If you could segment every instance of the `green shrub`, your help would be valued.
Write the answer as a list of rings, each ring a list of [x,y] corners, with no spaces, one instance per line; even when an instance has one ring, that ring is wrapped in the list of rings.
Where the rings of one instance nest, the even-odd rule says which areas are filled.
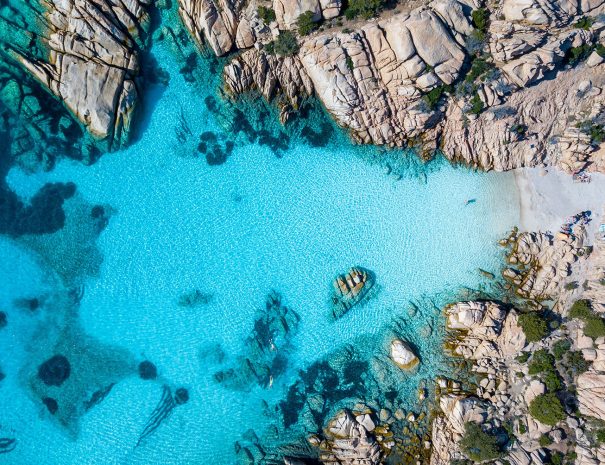
[[[431,90],[423,96],[423,99],[427,104],[431,110],[435,109],[442,97],[445,92],[451,91],[451,86],[442,85],[437,87],[436,87]]]
[[[551,451],[550,464],[553,465],[562,465],[564,456],[561,452],[557,451]]]
[[[581,319],[584,323],[584,334],[594,339],[605,336],[605,320],[598,315],[594,313],[590,307],[590,303],[586,300],[577,300],[572,306],[569,312],[569,317]]]
[[[470,101],[471,106],[469,110],[470,113],[473,114],[477,115],[481,113],[484,107],[484,104],[480,97],[478,93],[474,93]]]
[[[552,441],[548,435],[544,434],[540,437],[539,442],[540,446],[542,447],[546,447],[552,444]]]
[[[489,11],[485,8],[480,8],[473,11],[471,16],[473,25],[475,28],[484,33],[487,32],[488,27],[489,23]]]
[[[272,54],[276,54],[282,56],[291,56],[296,54],[299,50],[299,46],[296,37],[292,31],[287,30],[285,31],[281,31],[277,38],[272,42],[265,45],[265,49],[267,53]]]
[[[533,418],[546,425],[553,426],[566,418],[565,412],[561,403],[557,396],[553,393],[547,393],[538,396],[532,400],[529,407],[529,411]]]
[[[477,57],[471,61],[471,67],[465,78],[466,83],[472,83],[485,74],[494,67],[493,64],[489,63],[485,58]]]
[[[524,422],[519,420],[518,427],[519,434],[524,434],[527,432],[527,428]]]
[[[580,29],[589,30],[592,26],[594,23],[594,19],[590,17],[584,16],[578,20],[574,25],[575,28]]]
[[[348,19],[352,19],[356,17],[360,16],[365,19],[369,19],[375,16],[383,9],[385,4],[385,0],[349,0],[348,5],[345,11],[345,17]]]
[[[556,342],[553,346],[552,351],[556,360],[562,360],[563,356],[570,350],[571,346],[570,340],[564,339]]]
[[[530,362],[528,366],[528,372],[530,375],[534,375],[546,372],[553,369],[554,363],[554,358],[545,348],[535,351]]]
[[[354,64],[351,57],[349,56],[347,56],[346,59],[346,64],[348,69],[352,71],[353,71],[354,67]]]
[[[593,49],[592,44],[584,44],[577,47],[573,47],[568,50],[566,54],[566,60],[570,65],[574,66],[581,61],[585,60],[592,53]]]
[[[296,22],[299,34],[303,35],[308,35],[319,27],[318,23],[314,21],[314,14],[311,10],[303,13],[298,17]]]
[[[542,379],[546,387],[549,392],[555,392],[559,390],[563,387],[561,380],[558,375],[557,371],[553,368],[543,373]]]
[[[605,321],[599,316],[596,315],[591,318],[585,321],[584,330],[585,335],[594,339],[605,336]]]
[[[573,281],[573,282],[566,283],[564,286],[564,289],[569,291],[577,289],[579,286],[577,281]]]
[[[528,352],[522,352],[519,356],[515,357],[518,362],[523,364],[527,362],[530,356],[530,353]]]
[[[570,351],[565,358],[564,365],[577,375],[578,375],[587,371],[589,367],[589,363],[585,359],[580,351]]]
[[[575,301],[570,309],[569,313],[569,317],[573,319],[574,318],[584,319],[590,317],[592,314],[592,310],[589,301],[583,299]]]
[[[524,313],[519,316],[518,321],[519,326],[523,329],[528,342],[536,342],[542,339],[547,335],[548,331],[547,323],[541,316],[536,313]]]
[[[600,429],[595,432],[595,438],[598,443],[601,444],[605,443],[605,429]]]
[[[258,14],[265,24],[268,24],[276,20],[276,15],[274,10],[263,6],[259,6],[257,9]]]
[[[598,43],[600,44],[595,45],[594,50],[598,55],[604,58],[605,58],[605,45]]]
[[[498,445],[497,438],[493,435],[484,432],[479,424],[472,422],[467,422],[465,425],[465,433],[459,444],[462,451],[468,458],[476,462],[497,459],[500,455],[500,449]]]

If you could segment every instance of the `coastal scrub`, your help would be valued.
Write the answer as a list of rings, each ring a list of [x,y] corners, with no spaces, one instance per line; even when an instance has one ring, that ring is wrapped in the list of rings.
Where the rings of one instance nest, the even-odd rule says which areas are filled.
[[[500,456],[500,450],[496,436],[487,433],[476,423],[468,421],[465,425],[465,433],[459,444],[462,451],[468,458],[476,462],[481,462],[489,460],[494,460]]]
[[[565,419],[566,415],[562,405],[558,397],[553,393],[547,393],[538,396],[532,400],[529,407],[529,411],[533,418],[546,425],[553,426]]]

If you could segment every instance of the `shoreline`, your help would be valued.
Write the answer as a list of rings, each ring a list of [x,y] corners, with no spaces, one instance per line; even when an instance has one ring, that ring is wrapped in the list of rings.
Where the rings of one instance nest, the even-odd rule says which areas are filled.
[[[592,241],[605,203],[603,196],[605,189],[605,175],[598,173],[591,173],[591,183],[574,182],[572,176],[554,168],[521,168],[513,171],[518,191],[519,199],[520,219],[519,228],[523,231],[547,231],[556,233],[567,218],[583,211],[592,211],[592,220],[587,227],[588,238]]]

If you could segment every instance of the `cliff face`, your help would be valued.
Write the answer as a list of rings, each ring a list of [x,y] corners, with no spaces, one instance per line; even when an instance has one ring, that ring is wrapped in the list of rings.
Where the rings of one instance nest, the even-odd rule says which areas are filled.
[[[316,95],[340,125],[349,130],[357,142],[394,146],[417,145],[426,153],[440,147],[448,158],[485,169],[506,170],[525,166],[554,165],[570,173],[605,169],[603,153],[598,151],[600,140],[591,136],[591,125],[602,125],[605,120],[603,48],[605,24],[596,16],[605,11],[603,0],[552,3],[506,0],[480,12],[488,14],[481,24],[470,18],[479,5],[467,0],[436,0],[399,13],[386,12],[379,20],[354,25],[354,29],[342,28],[337,21],[327,22],[328,30],[299,38],[300,51],[288,57],[271,54],[263,46],[278,38],[281,30],[297,28],[296,20],[304,11],[311,11],[315,20],[332,18],[340,8],[339,2],[321,2],[317,0],[277,1],[273,3],[277,21],[267,24],[258,16],[256,1],[242,8],[221,3],[220,16],[228,15],[232,40],[224,48],[213,45],[223,36],[223,22],[218,19],[216,28],[206,14],[198,14],[185,23],[197,38],[202,29],[207,41],[219,56],[238,49],[243,51],[224,68],[225,87],[234,96],[256,88],[268,99],[278,96],[284,122],[305,95]],[[182,0],[181,11],[186,18],[190,9]]]
[[[81,0],[51,0],[46,6],[47,10],[41,18],[45,35],[38,37],[47,53],[45,57],[31,53],[25,48],[7,46],[7,53],[19,62],[45,86],[50,92],[63,101],[65,105],[95,138],[105,141],[108,149],[117,148],[127,142],[138,97],[136,79],[139,73],[139,53],[146,39],[149,19],[147,9],[150,3],[146,0],[131,0],[124,2],[109,0],[94,3]]]

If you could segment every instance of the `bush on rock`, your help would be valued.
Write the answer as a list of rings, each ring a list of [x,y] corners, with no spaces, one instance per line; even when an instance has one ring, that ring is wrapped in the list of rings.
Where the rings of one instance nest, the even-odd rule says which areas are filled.
[[[459,444],[462,451],[468,458],[476,462],[480,462],[488,460],[494,460],[500,456],[500,450],[496,436],[484,432],[479,424],[472,422],[467,422],[465,425],[465,433]]]
[[[552,393],[547,393],[538,396],[532,400],[529,407],[529,411],[533,418],[546,425],[553,426],[566,418],[565,412],[561,403],[557,396]]]

